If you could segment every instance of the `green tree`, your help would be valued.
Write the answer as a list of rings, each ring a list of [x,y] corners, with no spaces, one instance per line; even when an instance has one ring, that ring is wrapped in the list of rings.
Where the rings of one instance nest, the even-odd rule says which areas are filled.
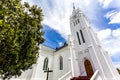
[[[120,69],[118,67],[117,70],[120,75]]]
[[[22,72],[32,67],[32,64],[35,64],[37,60],[38,56],[38,45],[45,41],[43,37],[42,37],[44,33],[43,30],[43,26],[42,28],[41,21],[43,20],[43,16],[42,9],[34,5],[30,7],[28,3],[22,4],[21,5],[21,0],[0,0],[0,74],[2,79],[8,79],[12,77],[13,76],[20,76]]]

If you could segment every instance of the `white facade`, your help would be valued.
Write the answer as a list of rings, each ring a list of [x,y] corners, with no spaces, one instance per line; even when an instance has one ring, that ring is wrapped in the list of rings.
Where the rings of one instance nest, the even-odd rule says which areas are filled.
[[[27,76],[20,77],[19,79],[32,80],[46,80],[47,73],[45,73],[43,69],[44,65],[44,61],[47,57],[48,61],[48,66],[50,70],[53,70],[53,72],[50,72],[49,75],[49,80],[71,80],[69,79],[73,77],[84,76],[91,76],[91,79],[89,80],[120,80],[120,76],[117,71],[108,55],[101,46],[96,34],[94,32],[92,29],[88,20],[82,12],[78,9],[75,9],[74,7],[72,14],[70,18],[70,22],[71,34],[69,37],[68,41],[68,45],[64,45],[64,46],[57,50],[52,49],[48,47],[41,45],[40,48],[40,52],[37,64],[33,65],[33,69],[28,72],[23,73],[24,74],[26,73]],[[64,69],[60,70],[60,56],[62,56],[63,60],[63,68]]]
[[[120,77],[117,71],[113,65],[111,60],[110,59],[108,55],[101,46],[96,34],[94,32],[90,26],[90,24],[88,20],[84,14],[78,9],[74,9],[71,17],[70,18],[70,24],[72,36],[74,40],[73,41],[75,49],[76,55],[77,55],[77,59],[79,63],[79,66],[81,75],[87,75],[87,74],[84,63],[86,61],[84,60],[89,60],[91,64],[93,71],[94,72],[96,72],[98,69],[100,76],[101,76],[103,80],[119,80],[120,78]]]
[[[70,52],[67,45],[62,48],[59,50],[55,51],[55,50],[45,46],[42,46],[41,44],[40,49],[40,55],[38,59],[38,61],[35,67],[34,68],[33,74],[30,80],[46,80],[47,73],[45,73],[43,69],[44,63],[45,58],[48,58],[48,66],[50,70],[53,70],[53,72],[50,72],[49,75],[49,80],[56,80],[58,79],[67,73],[70,69],[70,59],[69,61],[70,55],[69,56]],[[63,70],[60,70],[60,61],[59,63],[60,59],[60,56],[64,57],[63,58]]]

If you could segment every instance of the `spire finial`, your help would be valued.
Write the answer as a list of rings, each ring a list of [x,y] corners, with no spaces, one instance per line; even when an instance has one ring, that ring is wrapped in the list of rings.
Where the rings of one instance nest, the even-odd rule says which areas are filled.
[[[73,11],[75,8],[75,6],[73,2]]]

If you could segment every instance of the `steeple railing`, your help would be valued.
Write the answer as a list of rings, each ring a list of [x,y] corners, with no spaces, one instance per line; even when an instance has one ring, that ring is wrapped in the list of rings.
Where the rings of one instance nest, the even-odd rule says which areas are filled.
[[[93,75],[90,80],[102,80],[102,79],[99,73],[99,69],[98,71],[97,69]]]

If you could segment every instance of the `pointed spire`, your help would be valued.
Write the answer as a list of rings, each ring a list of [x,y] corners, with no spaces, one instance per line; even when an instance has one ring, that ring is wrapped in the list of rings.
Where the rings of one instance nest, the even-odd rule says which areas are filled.
[[[73,2],[73,10],[75,10],[75,6]]]

